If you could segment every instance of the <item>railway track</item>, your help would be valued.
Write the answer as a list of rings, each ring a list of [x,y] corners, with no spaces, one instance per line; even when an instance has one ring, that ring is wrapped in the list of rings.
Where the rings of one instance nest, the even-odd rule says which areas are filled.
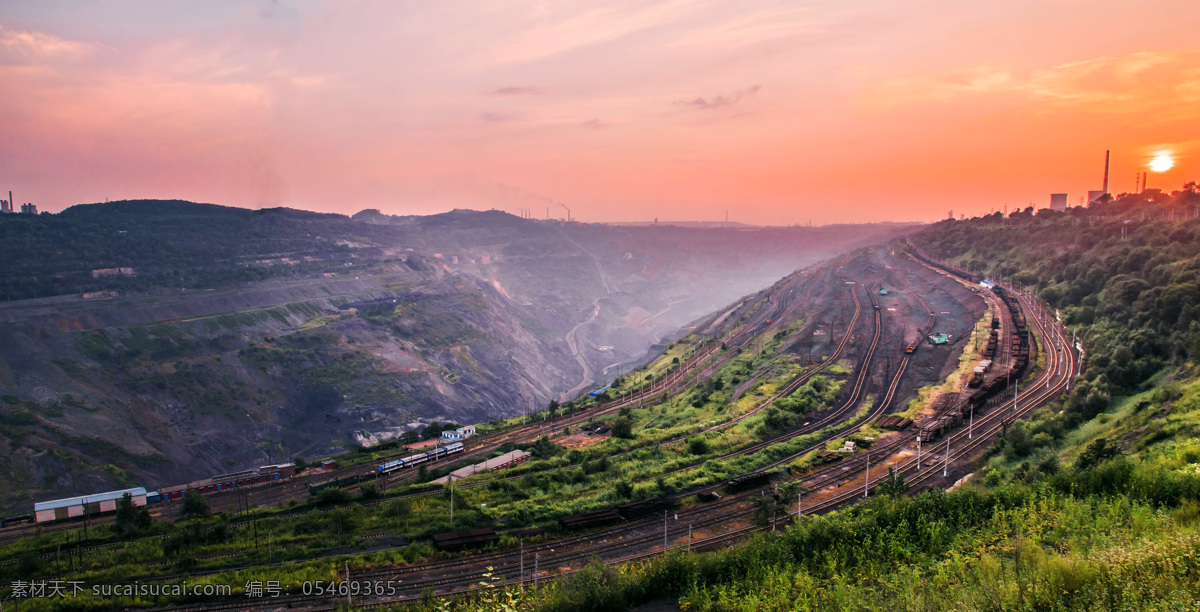
[[[519,580],[521,568],[524,564],[520,553],[509,550],[480,555],[465,560],[444,562],[404,568],[382,569],[355,573],[354,580],[401,582],[409,595],[398,598],[389,598],[386,603],[401,603],[414,600],[424,589],[452,589],[476,583],[484,571]],[[546,563],[557,567],[632,548],[642,548],[653,545],[659,538],[656,519],[644,519],[623,525],[530,547],[524,554],[546,555]],[[690,508],[675,514],[685,520],[688,529],[712,527],[733,520],[744,520],[753,509],[743,507],[753,491],[726,498],[717,503]],[[840,409],[825,419],[834,419],[859,403],[865,391],[870,364],[881,337],[882,318],[879,310],[873,309],[875,313],[875,332],[850,397]],[[908,360],[907,356],[895,374],[887,392],[874,413],[879,414],[888,408],[894,397]],[[743,537],[745,527],[730,533],[703,539],[697,545],[713,545]],[[803,478],[827,480],[834,472],[845,472],[845,466],[831,466],[809,473]],[[618,561],[649,557],[662,552],[652,550],[626,555],[616,555]],[[314,601],[302,596],[283,600],[273,600],[274,605],[298,605]],[[174,608],[203,610],[234,609],[223,607],[201,606],[194,608]],[[671,540],[669,522],[665,522],[665,541]],[[826,437],[819,445],[845,432],[838,432]],[[676,536],[684,528],[677,519]],[[716,485],[709,489],[717,489],[724,485]],[[683,495],[691,495],[697,491],[689,491]],[[723,512],[727,507],[733,512]]]
[[[455,463],[485,456],[504,443],[532,439],[565,425],[574,425],[617,412],[622,408],[657,400],[662,401],[672,393],[688,389],[694,381],[711,375],[736,354],[736,350],[721,350],[722,342],[744,349],[765,328],[780,324],[779,313],[786,306],[790,312],[806,303],[819,278],[820,269],[813,274],[811,268],[798,273],[775,291],[780,296],[786,296],[796,289],[796,285],[805,282],[809,285],[803,299],[789,306],[783,297],[769,295],[765,298],[770,307],[761,311],[746,325],[722,339],[712,339],[699,351],[693,353],[681,366],[670,371],[665,376],[601,406],[501,433],[498,437],[486,437],[460,455],[452,458]],[[278,484],[208,496],[213,512],[232,511],[272,505],[290,500],[300,500],[307,496],[307,482],[319,477],[310,476]],[[0,533],[1,544],[39,533],[77,530],[80,524],[72,522],[41,525],[24,525],[6,529]],[[368,466],[356,466],[321,474],[320,479],[344,478],[366,470]],[[169,503],[155,507],[156,518],[160,520],[178,518],[178,504]],[[384,480],[385,490],[410,483],[416,476],[415,472]],[[125,545],[116,542],[90,546],[87,550]],[[431,491],[400,496],[404,498],[434,495],[440,491]],[[98,517],[92,522],[99,525],[111,522],[111,517]],[[839,355],[850,336],[848,332],[839,346]],[[312,510],[270,517],[275,518],[295,516]],[[375,505],[395,498],[364,504]],[[724,356],[714,361],[713,357],[723,352]],[[399,456],[407,452],[402,450],[393,455]],[[347,490],[353,493],[357,485]],[[235,527],[243,523],[230,524]]]
[[[469,584],[487,567],[492,567],[493,574],[513,569],[513,551],[500,551],[488,554],[476,556],[464,561],[450,561],[407,568],[380,570],[376,572],[357,573],[354,579],[398,581],[414,573],[433,574],[446,569],[452,570],[452,576],[435,575],[409,582],[407,589],[444,588],[462,583]],[[558,564],[568,563],[632,546],[643,546],[658,539],[658,533],[629,537],[620,537],[636,529],[645,530],[654,520],[643,520],[624,525],[531,547],[532,554],[553,553],[558,549],[581,545],[578,550],[558,554],[549,559]],[[864,394],[871,363],[882,333],[882,319],[878,309],[873,309],[875,316],[875,332],[859,370],[859,375],[850,396],[842,407],[813,426],[814,431],[838,419],[860,402]],[[718,512],[723,508],[745,503],[748,494],[730,497],[716,503],[692,508],[679,513],[694,527],[704,528],[727,520],[728,516]],[[901,369],[895,377],[887,395],[876,412],[886,410],[903,374]],[[861,304],[855,291],[856,313],[861,310]],[[733,516],[742,517],[747,513],[744,509]],[[698,491],[688,491],[679,496],[693,495]],[[826,440],[844,433],[839,432],[827,436]],[[225,608],[200,607],[195,609],[221,609]],[[714,485],[708,489],[719,489],[722,485]],[[852,327],[848,330],[847,339],[852,333]],[[609,543],[608,538],[619,538]]]
[[[527,554],[545,554],[545,564],[561,567],[602,553],[613,562],[632,560],[662,554],[662,550],[631,551],[626,556],[618,553],[623,550],[646,546],[662,537],[657,533],[642,533],[634,536],[631,528],[645,532],[652,530],[654,521],[643,521],[549,543],[528,548]],[[434,588],[447,592],[479,581],[483,563],[495,566],[495,574],[517,579],[519,567],[513,565],[512,551],[499,551],[471,558],[471,563],[447,561],[438,567],[428,564],[406,568],[380,569],[380,573],[354,572],[355,581],[380,576],[407,576],[408,586],[415,589]],[[731,497],[714,504],[698,506],[679,513],[684,518],[691,518],[693,527],[713,526],[746,517],[746,511],[736,507],[745,502],[745,496]],[[1013,410],[1013,418],[1025,415],[1046,397],[1053,398],[1053,391],[1061,389],[1070,375],[1070,368],[1062,375],[1062,357],[1052,350],[1047,352],[1047,372],[1034,383],[1033,388],[1042,389],[1042,384],[1052,383],[1058,374],[1061,378],[1057,385],[1048,384],[1045,395],[1025,396],[1026,406],[1019,411]],[[964,458],[1001,428],[1006,417],[1003,407],[990,411],[977,421],[972,445],[963,444],[951,454],[951,460]],[[884,397],[863,423],[886,411],[894,399],[910,359],[906,354],[895,374]],[[738,527],[721,534],[696,540],[691,544],[696,550],[722,545],[756,530],[752,527]],[[806,508],[809,512],[820,511],[850,502],[859,496],[861,489],[855,486],[837,496],[814,503]],[[296,597],[267,600],[272,607],[296,604],[320,610],[325,604],[315,598]],[[841,472],[840,480],[861,470],[842,462],[826,471],[818,470],[804,475],[801,479],[812,481],[826,473]],[[869,370],[869,356],[860,371],[848,405],[856,405],[865,391],[865,372]],[[175,610],[192,609],[212,610],[223,609],[243,609],[250,607],[247,600],[195,607],[175,606]],[[403,603],[411,600],[412,595],[375,602],[368,601],[356,602],[363,607]],[[932,482],[932,470],[927,469],[909,481],[914,484]],[[877,311],[875,336],[870,352],[872,356],[879,339],[881,320]],[[674,529],[668,528],[668,544],[673,531],[676,542],[685,526],[681,523]],[[1043,335],[1047,333],[1041,319],[1030,317]],[[957,445],[962,431],[947,436],[952,445]],[[862,485],[867,489],[877,485],[881,479],[877,478]],[[986,427],[987,436],[978,433],[981,427]],[[877,447],[882,456],[887,447]],[[911,460],[902,467],[910,470]],[[437,575],[438,571],[457,575]],[[617,537],[613,543],[604,540]],[[783,308],[782,303],[773,308]]]
[[[1010,415],[1004,415],[1005,406],[1010,406],[1022,398],[1001,405],[999,410],[991,410],[978,421],[984,432],[979,433],[961,428],[947,437],[948,442],[954,449],[943,458],[945,462],[960,461],[968,457],[999,434],[1007,420],[1020,417],[1058,396],[1072,376],[1073,359],[1063,370],[1064,358],[1058,351],[1048,351],[1047,369],[1031,386],[1040,391],[1024,397],[1025,407],[1016,406]],[[863,486],[844,486],[839,493],[811,504],[805,509],[810,513],[825,512],[857,501],[862,495],[880,484],[886,476],[864,481]],[[690,549],[703,550],[722,546],[764,528],[747,525],[734,528],[721,534],[688,542]],[[918,486],[930,486],[937,477],[937,469],[927,469],[916,472],[916,458],[897,462],[901,472],[912,475],[908,482]],[[420,583],[426,588],[466,585],[467,581],[442,578],[430,580]],[[880,407],[885,409],[893,399],[906,362],[902,362],[904,366],[899,368]],[[664,550],[660,549],[613,558],[610,562],[621,562],[647,558],[661,554]],[[908,436],[906,441],[891,444],[889,448],[880,448],[881,463],[896,451],[911,443],[912,436]],[[731,519],[744,517],[744,512],[739,515],[708,518],[692,522],[690,526],[708,526],[715,520],[727,521]],[[1051,337],[1049,326],[1039,318],[1031,317],[1043,338]],[[1053,329],[1058,336],[1052,344],[1065,344],[1065,338],[1058,329]],[[412,599],[401,597],[379,603],[402,603]],[[554,562],[570,561],[571,556],[552,557]],[[817,474],[812,473],[804,475],[803,480],[810,480]],[[676,530],[676,542],[682,532],[681,528]],[[1028,311],[1028,297],[1022,296]],[[656,536],[644,536],[640,543],[645,543],[647,538]],[[573,570],[557,573],[566,576]],[[863,469],[854,471],[866,471],[865,458]],[[504,571],[497,567],[494,571]]]

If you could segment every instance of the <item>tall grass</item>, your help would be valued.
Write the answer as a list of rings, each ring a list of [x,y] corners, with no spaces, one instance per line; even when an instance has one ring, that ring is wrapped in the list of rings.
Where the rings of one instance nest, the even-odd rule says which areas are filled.
[[[684,610],[713,611],[788,610],[1195,610],[1200,603],[1200,506],[1188,502],[1173,512],[1121,496],[1071,497],[1050,489],[1008,485],[991,492],[968,489],[949,494],[929,493],[913,498],[879,499],[844,513],[806,518],[780,535],[764,534],[727,551],[678,555],[606,569],[597,563],[567,579],[557,581],[536,592],[512,593],[511,610],[617,610],[658,598],[674,599]],[[483,596],[441,603],[442,609],[489,610]]]

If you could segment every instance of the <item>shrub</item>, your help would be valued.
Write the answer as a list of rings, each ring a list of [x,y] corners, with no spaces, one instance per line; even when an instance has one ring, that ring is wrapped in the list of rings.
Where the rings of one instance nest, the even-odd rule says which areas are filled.
[[[202,518],[211,515],[211,510],[207,498],[199,492],[189,492],[184,495],[181,511],[181,516],[185,518]]]
[[[549,612],[557,611],[608,612],[622,612],[628,609],[621,587],[621,582],[615,570],[605,566],[600,560],[596,560],[563,581],[562,585],[540,609]]]
[[[612,429],[612,435],[617,438],[630,439],[634,437],[632,429],[632,422],[627,417],[619,417],[613,422]]]
[[[336,487],[327,487],[316,494],[314,501],[319,505],[333,505],[346,503],[349,499],[349,495],[343,489]]]

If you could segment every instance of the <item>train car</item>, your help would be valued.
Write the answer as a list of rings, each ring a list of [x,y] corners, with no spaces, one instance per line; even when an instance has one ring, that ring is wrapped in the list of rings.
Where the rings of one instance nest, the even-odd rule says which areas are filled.
[[[436,448],[426,452],[413,455],[385,463],[377,466],[376,471],[377,475],[387,474],[402,469],[440,458],[448,455],[464,451],[464,446],[462,442],[455,442],[445,446]]]
[[[328,488],[340,488],[375,478],[379,475],[374,471],[346,476],[308,485],[308,489],[309,493],[314,495]]]
[[[405,467],[405,459],[400,459],[398,460],[394,460],[377,466],[377,473],[381,475],[390,473],[396,471]]]
[[[440,550],[446,551],[478,546],[482,546],[499,541],[499,535],[491,528],[482,528],[473,530],[435,534],[432,538],[436,547]]]
[[[912,420],[906,418],[894,416],[888,416],[880,419],[875,423],[876,427],[883,429],[904,430],[913,424]]]
[[[821,452],[816,457],[820,462],[828,464],[829,463],[835,463],[843,460],[846,454],[838,452]]]
[[[11,525],[27,523],[32,523],[34,519],[33,515],[26,514],[24,515],[18,515],[6,517],[0,520],[0,529]]]
[[[462,442],[455,442],[435,449],[435,459],[444,456],[464,451],[464,446]]]
[[[677,503],[675,500],[664,497],[656,497],[628,503],[618,506],[618,511],[621,516],[628,520],[633,520],[665,511],[674,509]]]
[[[569,530],[589,528],[608,524],[622,520],[620,513],[615,509],[609,508],[560,518],[559,522],[562,527]]]
[[[261,483],[272,482],[279,482],[279,481],[292,478],[295,474],[295,464],[291,463],[278,464],[261,466],[256,470],[257,476],[257,481]]]
[[[766,484],[770,481],[770,474],[764,471],[760,471],[734,478],[726,483],[726,489],[730,492],[737,492],[749,489],[754,487]]]

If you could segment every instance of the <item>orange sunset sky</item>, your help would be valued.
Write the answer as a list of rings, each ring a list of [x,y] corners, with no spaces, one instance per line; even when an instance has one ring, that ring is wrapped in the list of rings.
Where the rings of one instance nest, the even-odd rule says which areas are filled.
[[[937,220],[950,209],[970,216],[1006,206],[1048,206],[1050,192],[1068,192],[1070,204],[1101,184],[1105,149],[1112,149],[1111,193],[1133,190],[1135,177],[1158,154],[1168,155],[1174,166],[1149,176],[1149,187],[1177,188],[1200,175],[1200,3],[1195,0],[1102,1],[824,0],[788,2],[614,1],[265,1],[241,2],[5,0],[0,6],[0,191],[53,212],[77,203],[132,198],[177,198],[247,207],[282,206],[346,213],[374,207],[391,214],[430,214],[457,207],[564,216],[560,201],[581,221],[729,219],[754,224]]]

